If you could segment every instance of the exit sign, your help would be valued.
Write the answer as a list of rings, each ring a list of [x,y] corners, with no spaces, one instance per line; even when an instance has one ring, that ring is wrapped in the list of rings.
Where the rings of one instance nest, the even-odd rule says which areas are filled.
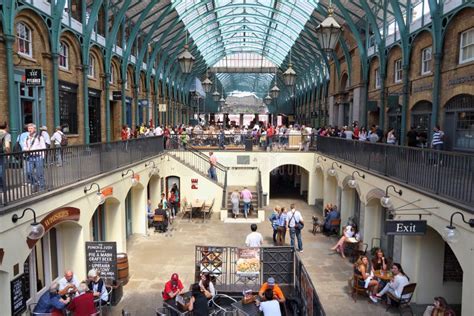
[[[385,233],[388,235],[423,235],[426,233],[426,229],[427,225],[426,221],[420,220],[422,221],[404,221],[390,220],[385,222]]]

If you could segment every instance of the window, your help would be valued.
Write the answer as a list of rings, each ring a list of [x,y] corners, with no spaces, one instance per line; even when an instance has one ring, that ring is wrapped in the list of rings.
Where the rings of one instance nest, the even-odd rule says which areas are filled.
[[[78,134],[78,126],[77,103],[77,85],[72,85],[66,82],[60,81],[59,84],[59,101],[60,121],[61,125],[65,127],[63,132],[70,134]]]
[[[376,69],[375,70],[375,88],[378,89],[381,87],[381,81],[379,68],[378,68]]]
[[[402,61],[403,60],[399,59],[395,61],[394,66],[394,71],[395,75],[394,80],[395,83],[398,83],[402,81],[402,76],[403,72],[402,65]]]
[[[115,69],[112,64],[110,73],[109,82],[110,84],[114,84],[115,80]]]
[[[469,62],[474,61],[474,28],[472,28],[462,33],[461,32],[460,45],[460,64]]]
[[[63,42],[60,43],[59,54],[59,65],[61,68],[68,69],[69,67],[68,62],[68,58],[69,48],[67,44]]]
[[[424,49],[423,48],[421,55],[422,59],[421,66],[422,64],[421,74],[423,75],[432,73],[431,72],[431,68],[432,52],[432,48],[431,46]]]
[[[18,23],[16,28],[17,34],[16,33],[17,41],[17,49],[18,53],[26,55],[30,57],[32,57],[32,40],[31,29],[26,26],[26,25],[22,23]]]
[[[91,78],[95,78],[95,57],[93,55],[89,55],[89,62],[88,77]]]

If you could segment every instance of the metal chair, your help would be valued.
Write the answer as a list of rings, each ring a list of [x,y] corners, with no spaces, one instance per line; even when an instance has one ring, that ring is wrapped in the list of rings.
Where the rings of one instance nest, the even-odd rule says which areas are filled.
[[[356,299],[358,294],[362,294],[366,295],[366,291],[365,287],[360,285],[360,284],[364,282],[364,281],[360,275],[354,274],[352,278],[350,279],[349,280],[349,286],[351,289],[352,290],[351,295],[355,303],[358,300]]]
[[[204,203],[201,212],[202,210],[203,216],[203,222],[205,221],[206,213],[209,220],[210,219],[212,215],[213,207],[215,199],[214,197],[210,205],[206,205],[206,203]]]
[[[410,305],[411,300],[416,287],[417,283],[411,283],[406,285],[405,285],[401,294],[400,298],[398,298],[393,295],[389,292],[388,291],[387,295],[391,302],[391,304],[388,304],[386,311],[387,311],[392,307],[392,303],[395,303],[397,305],[400,315],[403,315],[403,308],[407,306],[412,316],[413,312]]]
[[[189,215],[189,219],[191,222],[192,218],[192,204],[187,201],[186,200],[183,204],[182,209],[183,217],[182,215],[183,220],[185,218],[188,213]]]

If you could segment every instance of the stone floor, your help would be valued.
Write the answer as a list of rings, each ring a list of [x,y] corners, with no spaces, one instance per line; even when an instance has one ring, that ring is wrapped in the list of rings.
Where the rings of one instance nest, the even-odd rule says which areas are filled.
[[[250,231],[249,224],[226,224],[220,221],[215,213],[212,219],[203,223],[201,218],[190,223],[188,219],[179,219],[174,222],[171,230],[164,234],[154,233],[151,229],[148,236],[133,236],[128,243],[128,252],[130,272],[130,280],[124,288],[124,295],[120,303],[110,311],[112,315],[121,315],[122,308],[130,311],[132,315],[141,316],[155,315],[155,309],[162,305],[161,292],[164,287],[164,283],[169,279],[172,273],[178,272],[186,288],[193,282],[194,272],[195,245],[238,246],[243,246],[246,236]],[[312,279],[327,315],[394,315],[396,310],[386,313],[383,305],[370,303],[368,298],[360,297],[355,303],[349,294],[348,280],[352,274],[352,266],[347,259],[343,259],[328,249],[336,242],[336,238],[329,237],[319,234],[315,236],[311,233],[311,215],[322,215],[315,207],[309,206],[301,200],[287,199],[273,199],[266,209],[266,218],[274,205],[288,206],[294,201],[306,220],[303,236],[304,252],[301,256],[305,266]],[[271,228],[269,222],[259,224],[258,230],[264,235],[265,245],[272,245]],[[420,306],[414,308],[415,314],[421,315],[425,307]]]

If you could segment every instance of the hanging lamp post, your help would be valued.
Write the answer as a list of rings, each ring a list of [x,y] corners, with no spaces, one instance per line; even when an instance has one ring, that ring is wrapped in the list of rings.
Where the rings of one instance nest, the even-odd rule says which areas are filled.
[[[189,52],[188,39],[188,34],[186,30],[186,43],[184,47],[184,51],[177,57],[182,73],[187,74],[191,73],[192,68],[195,61],[195,59],[193,55]]]
[[[272,101],[272,97],[267,93],[267,95],[264,99],[264,103],[267,105],[270,105]]]
[[[214,102],[218,102],[220,97],[220,95],[218,91],[217,90],[217,73],[215,76],[215,80],[216,84],[214,85],[215,87],[215,89],[213,93],[212,92],[212,97]]]
[[[206,77],[203,81],[202,84],[204,91],[207,93],[211,92],[213,82],[210,79],[208,75],[208,73],[206,70]]]
[[[296,73],[293,69],[292,67],[291,56],[291,49],[290,51],[290,61],[287,69],[283,74],[286,87],[287,86],[291,87],[295,84],[296,78]]]
[[[280,90],[277,85],[277,68],[275,68],[275,79],[274,86],[271,88],[270,93],[271,98],[276,99],[278,97]]]
[[[224,107],[226,101],[224,97],[223,88],[223,87],[222,85],[221,92],[221,97],[219,101],[219,104],[222,110],[222,107]]]
[[[328,7],[328,15],[326,19],[321,22],[319,26],[315,28],[316,36],[320,43],[323,50],[327,53],[333,52],[340,36],[342,33],[342,28],[337,21],[333,18],[334,10],[331,0]]]

